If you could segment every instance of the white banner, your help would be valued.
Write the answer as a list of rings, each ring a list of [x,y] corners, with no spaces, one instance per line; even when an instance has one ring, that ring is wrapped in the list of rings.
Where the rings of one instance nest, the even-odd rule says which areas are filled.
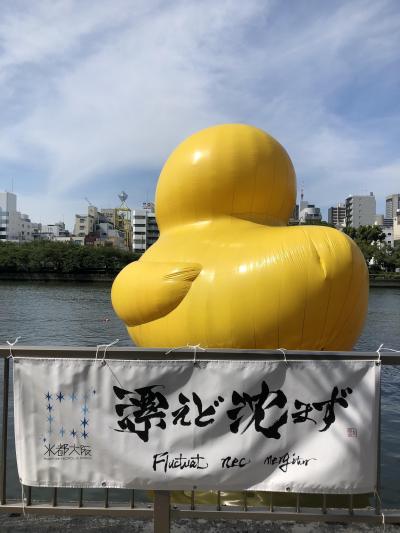
[[[16,449],[19,475],[22,483],[29,486],[95,487],[188,490],[192,489],[286,491],[314,493],[361,493],[374,491],[376,486],[380,366],[370,361],[357,362],[333,361],[296,362],[224,361],[193,362],[189,361],[108,361],[104,364],[93,360],[14,358],[14,396]]]

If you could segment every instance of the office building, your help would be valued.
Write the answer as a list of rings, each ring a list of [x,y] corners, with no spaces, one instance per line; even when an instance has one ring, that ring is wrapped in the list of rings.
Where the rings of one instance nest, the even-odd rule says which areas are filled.
[[[393,218],[391,218],[389,219],[384,217],[384,215],[380,214],[376,214],[375,217],[374,224],[377,225],[378,225],[382,228],[392,228],[393,226]]]
[[[53,224],[46,224],[36,223],[32,224],[32,235],[34,240],[47,240],[59,242],[71,242],[71,237],[70,232],[65,228],[65,223],[60,221]]]
[[[28,242],[33,240],[32,231],[32,224],[28,215],[17,211],[17,198],[16,194],[8,192],[0,192],[0,240],[4,241],[23,242]]]
[[[394,194],[386,196],[386,209],[385,218],[393,220],[393,218],[397,216],[396,215],[397,211],[400,210],[400,193],[396,193],[398,194]]]
[[[367,225],[373,225],[375,221],[376,209],[376,201],[372,191],[369,195],[351,195],[346,198],[346,226],[356,228]]]
[[[125,232],[115,227],[105,214],[100,211],[94,205],[89,205],[87,215],[79,214],[75,215],[74,235],[72,239],[74,243],[83,245],[100,246],[114,246],[123,249],[128,249],[125,242]]]
[[[338,228],[343,227],[345,226],[346,214],[346,208],[344,204],[339,203],[337,206],[333,206],[328,209],[328,223],[333,225]]]

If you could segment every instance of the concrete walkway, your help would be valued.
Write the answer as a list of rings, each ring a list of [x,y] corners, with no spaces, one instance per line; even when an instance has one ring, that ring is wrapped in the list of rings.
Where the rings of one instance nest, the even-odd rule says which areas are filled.
[[[16,533],[27,532],[34,533],[38,532],[43,533],[70,532],[78,533],[87,531],[110,533],[153,533],[153,522],[124,519],[108,518],[81,518],[59,517],[42,517],[0,514],[0,533]],[[309,533],[348,533],[369,532],[384,533],[400,532],[400,526],[386,525],[385,531],[382,526],[376,527],[371,527],[364,525],[323,524],[315,523],[311,524],[279,523],[244,521],[239,522],[231,521],[181,520],[172,524],[171,533]]]

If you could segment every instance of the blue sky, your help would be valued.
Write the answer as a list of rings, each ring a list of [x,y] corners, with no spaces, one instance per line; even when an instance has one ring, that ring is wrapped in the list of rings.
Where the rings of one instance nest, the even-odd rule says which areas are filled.
[[[0,12],[0,190],[10,190],[12,177],[20,210],[31,215],[32,220],[51,223],[63,218],[71,229],[75,213],[86,212],[85,197],[100,208],[118,204],[117,194],[123,189],[128,193],[131,208],[153,198],[159,172],[170,151],[187,136],[208,125],[226,122],[246,122],[265,129],[283,144],[293,160],[299,184],[304,183],[305,197],[326,209],[352,194],[376,193],[379,212],[384,212],[384,196],[400,190],[400,2],[387,0],[317,1],[312,0],[180,1],[125,0],[101,1],[69,0],[1,1]]]

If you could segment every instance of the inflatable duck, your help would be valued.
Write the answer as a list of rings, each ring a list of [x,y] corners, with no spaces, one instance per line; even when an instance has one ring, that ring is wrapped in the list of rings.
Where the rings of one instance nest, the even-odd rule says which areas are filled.
[[[240,124],[228,124],[207,128],[189,137],[176,148],[163,167],[156,191],[156,215],[160,233],[159,239],[140,259],[124,268],[115,280],[112,289],[112,302],[117,315],[126,323],[130,336],[139,347],[176,347],[188,344],[218,348],[329,350],[350,350],[361,332],[367,310],[368,296],[368,274],[365,260],[355,243],[343,233],[330,227],[304,225],[287,227],[296,199],[296,179],[292,162],[283,147],[272,137],[258,128]]]

